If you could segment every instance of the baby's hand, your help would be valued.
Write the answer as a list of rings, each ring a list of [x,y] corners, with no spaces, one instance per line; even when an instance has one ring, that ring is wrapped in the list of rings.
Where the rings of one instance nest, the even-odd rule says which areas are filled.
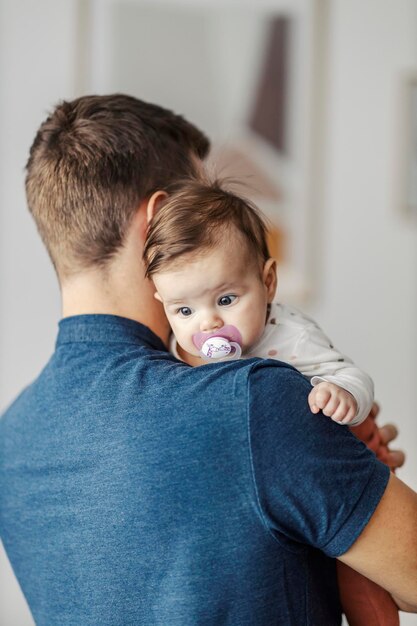
[[[318,413],[321,409],[323,414],[329,417],[335,421],[342,424],[349,424],[355,418],[357,411],[357,403],[352,394],[336,385],[328,382],[321,382],[314,387],[310,393],[308,399],[310,408],[313,413]]]

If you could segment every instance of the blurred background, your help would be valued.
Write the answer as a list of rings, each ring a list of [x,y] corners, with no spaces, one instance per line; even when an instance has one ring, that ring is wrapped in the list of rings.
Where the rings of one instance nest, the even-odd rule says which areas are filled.
[[[53,270],[26,209],[23,182],[28,150],[38,126],[56,102],[88,93],[126,92],[175,110],[205,130],[213,141],[211,170],[243,179],[249,194],[271,219],[271,246],[280,263],[280,300],[297,305],[315,317],[337,345],[373,376],[382,422],[393,421],[399,426],[398,446],[405,450],[408,462],[397,474],[417,490],[417,16],[417,3],[413,0],[154,0],[0,0],[0,277],[1,297],[0,320],[0,410],[6,408],[21,388],[35,377],[53,350],[60,310],[58,285]],[[4,553],[0,551],[0,626],[27,626],[34,625]],[[417,626],[417,616],[401,615],[401,625]]]

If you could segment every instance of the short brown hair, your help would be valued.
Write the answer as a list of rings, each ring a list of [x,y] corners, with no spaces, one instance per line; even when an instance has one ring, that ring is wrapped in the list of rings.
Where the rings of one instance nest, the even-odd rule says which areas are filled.
[[[123,94],[104,96],[89,96],[59,103],[48,118],[42,123],[33,142],[27,164],[26,187],[28,206],[57,271],[64,276],[92,266],[103,266],[120,248],[134,213],[141,202],[158,189],[169,191],[177,180],[193,174],[195,170],[195,157],[204,158],[209,150],[209,140],[197,128],[181,117],[166,109]]]
[[[253,203],[241,196],[225,188],[223,183],[219,181],[209,182],[194,180],[185,182],[167,201],[159,210],[149,226],[143,254],[147,277],[177,263],[183,256],[213,248],[227,232],[230,227],[236,228],[248,245],[248,249],[254,259],[263,265],[270,256],[267,243],[267,229],[266,222],[259,210]]]

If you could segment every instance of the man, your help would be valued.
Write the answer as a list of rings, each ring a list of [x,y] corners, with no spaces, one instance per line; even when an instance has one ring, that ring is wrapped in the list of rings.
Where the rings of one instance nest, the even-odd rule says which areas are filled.
[[[38,625],[233,625],[339,624],[340,620],[333,556],[387,588],[404,609],[417,610],[417,497],[348,432],[322,415],[313,416],[307,407],[308,383],[294,369],[278,362],[247,360],[191,368],[176,361],[166,350],[169,329],[151,283],[145,279],[141,258],[147,225],[161,202],[182,176],[195,175],[208,151],[208,141],[195,127],[164,109],[122,95],[87,97],[59,105],[41,126],[31,149],[26,182],[28,204],[57,271],[61,287],[63,314],[54,355],[36,381],[21,394],[0,421],[0,529],[5,548]]]

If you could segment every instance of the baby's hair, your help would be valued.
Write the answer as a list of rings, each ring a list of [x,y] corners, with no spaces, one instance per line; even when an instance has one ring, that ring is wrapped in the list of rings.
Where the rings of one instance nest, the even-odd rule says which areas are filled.
[[[249,200],[225,188],[222,181],[207,182],[199,180],[188,180],[173,193],[158,211],[149,226],[143,254],[147,278],[170,266],[176,265],[184,255],[210,250],[222,240],[233,234],[229,230],[235,228],[243,237],[247,244],[248,252],[262,265],[270,258],[267,242],[267,228],[265,219],[257,207]]]

